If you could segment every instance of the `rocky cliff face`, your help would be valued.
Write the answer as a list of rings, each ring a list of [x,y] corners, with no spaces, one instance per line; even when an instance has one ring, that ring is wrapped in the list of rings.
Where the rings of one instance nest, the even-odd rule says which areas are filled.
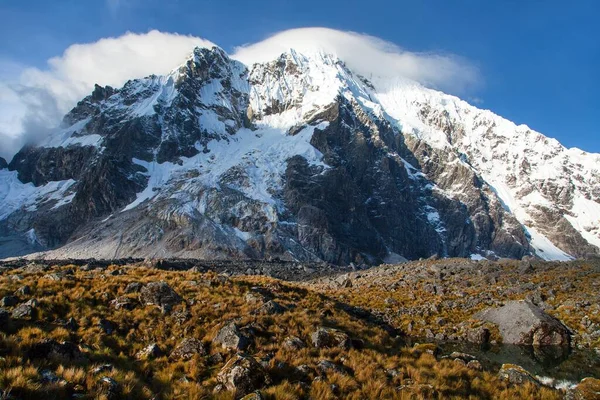
[[[4,257],[47,249],[46,257],[117,257],[278,258],[286,260],[326,261],[337,264],[381,262],[434,256],[484,257],[521,257],[534,254],[543,258],[562,259],[598,254],[600,243],[600,187],[598,175],[599,156],[562,148],[559,143],[446,95],[407,82],[368,81],[352,73],[340,60],[322,53],[304,55],[291,51],[271,62],[248,67],[229,58],[221,49],[197,49],[182,66],[167,75],[134,80],[117,89],[99,86],[66,115],[61,126],[43,143],[23,148],[0,173],[0,256]]]

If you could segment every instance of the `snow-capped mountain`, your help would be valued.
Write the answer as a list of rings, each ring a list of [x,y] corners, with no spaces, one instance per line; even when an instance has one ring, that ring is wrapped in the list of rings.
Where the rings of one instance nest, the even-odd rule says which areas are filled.
[[[303,54],[290,50],[271,62],[247,66],[230,58],[220,48],[196,48],[186,62],[169,74],[128,81],[121,89],[99,86],[65,116],[61,126],[42,143],[23,148],[8,165],[0,160],[0,257],[43,251],[46,257],[127,257],[272,258],[339,263],[374,263],[433,256],[486,257],[521,257],[532,254],[545,259],[567,259],[600,254],[600,155],[563,147],[556,141],[450,96],[402,79],[366,79],[352,72],[343,61],[322,52]]]

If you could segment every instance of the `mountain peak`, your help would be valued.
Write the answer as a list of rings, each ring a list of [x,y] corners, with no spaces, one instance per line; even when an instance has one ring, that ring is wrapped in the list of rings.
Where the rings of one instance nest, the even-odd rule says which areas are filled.
[[[419,258],[431,255],[488,258],[534,256],[547,259],[567,259],[600,253],[600,196],[597,155],[564,149],[558,142],[449,95],[426,88],[408,79],[358,75],[336,56],[319,50],[302,52],[291,49],[270,61],[247,66],[229,57],[221,48],[197,48],[170,74],[130,80],[122,88],[97,87],[66,115],[62,126],[40,145],[21,149],[0,178],[0,228],[17,238],[35,232],[37,244],[52,250],[52,255],[70,257],[158,256],[263,258],[276,257],[294,260],[320,260],[336,263],[377,263],[392,257]]]

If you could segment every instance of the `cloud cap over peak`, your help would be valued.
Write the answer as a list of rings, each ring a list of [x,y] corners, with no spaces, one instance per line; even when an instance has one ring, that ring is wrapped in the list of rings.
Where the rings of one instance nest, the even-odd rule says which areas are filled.
[[[481,74],[475,65],[463,58],[452,54],[425,52],[423,53],[406,51],[395,44],[370,35],[349,31],[344,31],[318,27],[292,29],[277,33],[259,42],[236,47],[232,57],[248,65],[272,60],[290,49],[302,52],[322,51],[336,56],[347,64],[354,71],[366,77],[391,78],[404,77],[427,86],[456,94],[464,94],[477,88],[482,84]]]
[[[26,142],[35,141],[48,134],[48,129],[57,125],[64,114],[82,98],[91,92],[95,84],[119,87],[128,80],[155,74],[165,74],[182,63],[195,47],[214,47],[214,43],[197,37],[153,30],[143,34],[127,33],[118,37],[104,38],[92,43],[74,44],[67,48],[62,55],[51,58],[45,68],[25,67],[15,73],[14,63],[0,60],[0,68],[13,73],[0,75],[0,141],[4,144],[0,149],[0,156],[10,158]],[[370,79],[404,77],[428,86],[456,94],[463,94],[476,88],[481,81],[478,69],[462,58],[448,54],[420,53],[406,51],[394,44],[370,35],[326,28],[298,28],[277,33],[259,42],[236,47],[231,57],[249,65],[258,62],[271,61],[292,48],[299,52],[322,51],[336,56],[343,61],[354,71]]]

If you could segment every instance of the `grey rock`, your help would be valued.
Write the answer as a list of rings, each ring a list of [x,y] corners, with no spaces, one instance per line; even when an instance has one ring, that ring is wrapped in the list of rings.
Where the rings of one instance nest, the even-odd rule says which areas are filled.
[[[479,344],[484,344],[489,342],[491,335],[489,329],[482,327],[478,327],[476,328],[472,328],[467,331],[466,338],[468,342]]]
[[[280,314],[286,311],[287,309],[278,303],[272,300],[269,300],[260,307],[257,311],[257,313],[262,314],[272,315],[276,314]]]
[[[121,296],[112,300],[110,303],[111,307],[115,308],[116,310],[123,309],[131,311],[132,310],[136,307],[136,302],[132,299],[129,298],[125,296]]]
[[[213,344],[214,343],[228,349],[245,350],[249,346],[251,342],[249,337],[242,333],[239,328],[235,323],[232,322],[227,324],[220,329],[217,334],[213,340]]]
[[[311,340],[314,347],[319,348],[333,348],[350,349],[352,346],[352,342],[349,336],[345,332],[336,329],[323,327],[318,327],[311,335]]]
[[[524,301],[511,301],[506,303],[503,307],[487,309],[474,315],[473,318],[497,324],[504,343],[526,345],[559,345],[570,346],[570,335],[568,330],[561,322],[547,314],[538,307],[531,303]]]
[[[182,302],[183,300],[166,282],[160,281],[162,282],[152,282],[145,285],[140,291],[140,301],[146,305],[155,305],[161,308],[165,312],[169,312],[172,308],[174,306]]]
[[[236,355],[227,362],[217,375],[217,382],[222,385],[227,390],[233,392],[236,399],[244,396],[269,384],[271,380],[263,368],[253,357],[244,355]]]
[[[131,282],[126,286],[124,291],[128,294],[133,293],[139,293],[143,286],[143,284],[139,282]]]
[[[115,400],[119,398],[121,394],[121,388],[117,381],[110,377],[104,376],[97,381],[95,389],[97,394],[104,397],[107,400]]]
[[[31,288],[29,285],[25,285],[21,287],[15,292],[16,295],[25,296],[30,295],[32,292]]]
[[[188,360],[197,355],[203,356],[207,354],[207,350],[203,343],[199,339],[193,338],[186,338],[174,349],[169,358],[175,359]]]
[[[333,372],[341,374],[347,374],[346,370],[341,366],[328,360],[321,360],[317,363],[316,367],[317,371],[324,375],[326,375]]]
[[[293,350],[296,351],[302,349],[306,347],[306,343],[302,340],[299,338],[295,336],[289,336],[284,340],[283,345],[283,347],[289,350]]]
[[[34,309],[35,308],[30,305],[26,304],[20,304],[12,310],[12,317],[16,319],[30,319],[35,316],[34,315]]]
[[[532,375],[521,367],[516,365],[508,364],[503,364],[498,374],[499,378],[513,384],[521,385],[527,383],[531,383],[537,386],[541,385],[539,381]]]
[[[163,355],[163,353],[159,346],[155,343],[153,343],[136,353],[136,358],[140,360],[150,360],[159,357]]]

